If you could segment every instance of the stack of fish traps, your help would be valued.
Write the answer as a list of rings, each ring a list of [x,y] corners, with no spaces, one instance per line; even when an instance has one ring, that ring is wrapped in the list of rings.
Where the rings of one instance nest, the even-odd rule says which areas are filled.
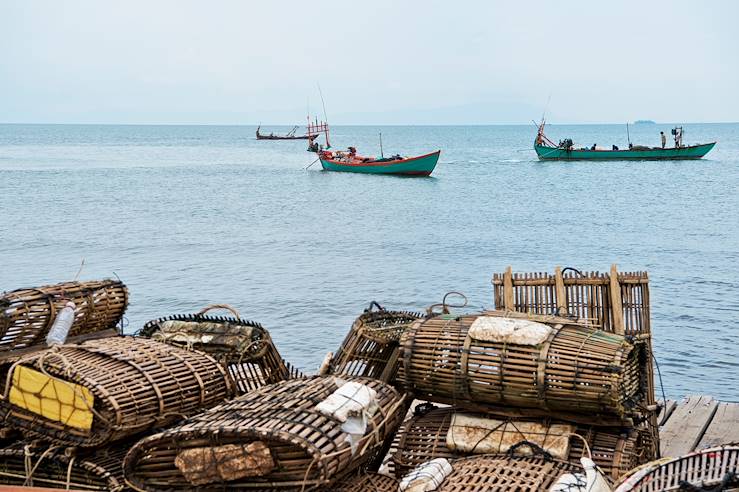
[[[285,381],[264,387],[225,403],[172,428],[139,441],[130,451],[124,462],[124,471],[127,482],[137,490],[155,491],[160,490],[231,487],[252,490],[314,490],[332,486],[352,473],[376,469],[386,450],[385,446],[400,424],[407,409],[405,397],[391,386],[376,379],[353,377],[316,376],[309,378]],[[360,415],[367,429],[359,429],[352,441],[344,424],[348,421],[333,413],[327,413],[321,407],[349,384],[372,395],[374,410]],[[338,409],[361,399],[355,396],[337,405]]]
[[[395,384],[418,399],[445,405],[441,408],[424,404],[403,425],[391,453],[389,467],[398,478],[439,457],[450,461],[456,474],[460,458],[483,464],[480,455],[492,453],[502,460],[515,458],[505,454],[519,443],[530,443],[546,451],[544,457],[580,468],[581,459],[590,457],[613,482],[630,470],[655,458],[658,447],[649,320],[648,283],[646,273],[620,274],[613,268],[610,275],[555,272],[554,276],[539,274],[513,275],[510,270],[494,277],[496,310],[468,315],[435,314],[414,322],[401,337],[400,363]],[[511,474],[506,483],[509,488],[528,489]],[[474,488],[452,488],[449,475],[438,490],[479,490]],[[482,480],[480,490],[495,490],[492,481]]]
[[[181,347],[207,353],[217,359],[229,372],[234,381],[239,395],[244,394],[268,384],[276,383],[291,378],[302,377],[302,374],[283,360],[273,342],[268,331],[256,322],[243,320],[235,309],[227,305],[211,305],[195,314],[174,315],[149,321],[138,334],[142,336]],[[234,317],[212,316],[205,314],[214,309],[226,309],[232,313]]]
[[[373,301],[363,314],[356,319],[345,339],[331,360],[329,370],[331,374],[372,377],[387,382],[394,381],[398,366],[400,337],[411,324],[422,317],[420,313],[405,311],[395,311],[387,310]]]

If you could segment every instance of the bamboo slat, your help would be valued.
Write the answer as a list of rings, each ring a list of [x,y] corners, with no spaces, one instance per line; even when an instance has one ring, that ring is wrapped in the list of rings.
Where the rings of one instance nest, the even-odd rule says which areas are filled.
[[[436,490],[436,492],[502,492],[506,491],[529,492],[536,492],[547,491],[560,476],[566,473],[582,472],[582,468],[565,461],[539,456],[481,455],[455,460],[451,463],[453,470]]]
[[[49,440],[57,444],[88,447],[97,446],[159,426],[166,425],[220,403],[234,394],[233,382],[223,367],[207,354],[190,351],[145,338],[120,336],[83,342],[79,344],[58,346],[25,356],[4,371],[11,376],[17,368],[25,367],[40,371],[58,380],[58,385],[80,385],[93,395],[94,407],[80,409],[94,414],[91,427],[87,429],[74,427],[13,404],[9,408],[5,423],[31,437]],[[4,394],[8,395],[13,378],[8,377]]]
[[[128,301],[128,292],[126,286],[120,281],[107,279],[102,281],[69,282],[35,288],[20,289],[4,293],[0,297],[0,353],[24,348],[43,343],[57,314],[69,300],[75,303],[75,320],[69,332],[70,337],[116,328],[126,309]]]
[[[332,359],[329,372],[336,374],[371,377],[380,379],[386,382],[391,382],[396,378],[399,350],[399,341],[402,334],[413,322],[421,317],[420,313],[401,311],[387,311],[376,303],[372,303],[364,313],[356,319],[341,346]]]
[[[138,490],[192,490],[196,488],[176,466],[176,458],[186,451],[196,449],[206,451],[224,446],[260,442],[267,446],[274,464],[272,471],[242,478],[205,485],[206,489],[238,488],[256,490],[312,490],[330,485],[357,469],[374,469],[379,463],[406,410],[405,398],[394,388],[375,379],[351,377],[316,376],[309,378],[285,381],[263,387],[203,413],[178,426],[141,440],[128,454],[124,463],[124,472],[127,482]],[[362,383],[376,391],[379,411],[368,417],[367,431],[356,444],[355,452],[346,440],[347,434],[341,430],[341,422],[318,411],[315,407],[347,380]]]
[[[615,334],[577,325],[565,319],[503,312],[487,312],[480,314],[459,316],[445,315],[415,322],[404,334],[401,340],[401,362],[398,378],[399,384],[420,399],[463,406],[497,405],[515,408],[537,408],[550,412],[567,412],[585,415],[588,423],[605,422],[600,416],[608,415],[623,419],[637,410],[635,402],[641,400],[646,389],[643,384],[640,347]],[[480,317],[521,317],[546,324],[552,328],[546,341],[538,345],[524,345],[476,340],[467,335],[471,324]]]
[[[121,492],[129,489],[125,484],[121,463],[131,443],[117,443],[111,446],[89,450],[81,450],[42,443],[38,442],[18,442],[0,450],[0,486],[33,486],[51,488],[68,488],[77,490]]]
[[[636,470],[630,475],[623,478],[615,489],[615,492],[657,492],[699,490],[710,491],[739,490],[739,445],[727,445],[719,447],[705,449],[676,458],[662,458]]]
[[[401,477],[417,466],[434,458],[445,458],[450,460],[472,455],[458,450],[450,450],[447,446],[447,436],[454,413],[460,411],[452,407],[434,408],[424,415],[416,415],[402,425],[397,448],[392,457],[394,472],[396,477]],[[654,456],[646,456],[640,448],[638,434],[634,429],[598,427],[579,425],[574,432],[586,440],[592,455],[593,461],[602,468],[605,474],[615,479],[637,466],[650,460]],[[579,465],[581,456],[589,457],[581,438],[572,435],[569,439],[569,451],[565,459],[575,465]],[[497,419],[510,422],[509,427],[516,428],[519,422],[534,421],[542,423],[561,424],[565,422],[546,419],[514,419],[486,414],[476,414],[480,417]],[[533,441],[536,436],[528,435],[524,432],[519,439]]]
[[[285,362],[280,355],[269,333],[261,324],[236,317],[213,316],[205,315],[207,309],[197,314],[174,315],[153,320],[145,324],[138,334],[142,336],[185,348],[201,351],[209,354],[227,368],[236,385],[238,394],[244,394],[266,385],[295,377],[302,377],[301,373]]]

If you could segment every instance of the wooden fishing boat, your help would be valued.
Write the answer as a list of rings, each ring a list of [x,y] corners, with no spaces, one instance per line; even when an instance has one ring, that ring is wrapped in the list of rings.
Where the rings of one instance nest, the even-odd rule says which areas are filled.
[[[602,149],[593,147],[587,148],[576,148],[571,139],[566,139],[557,144],[548,139],[544,133],[544,121],[539,126],[539,130],[534,144],[534,148],[540,160],[668,160],[699,159],[703,157],[715,146],[716,142],[686,146],[682,145],[682,130],[680,129],[680,139],[674,147],[668,148],[631,145],[626,149],[619,149],[615,147],[611,149]]]
[[[257,126],[256,135],[257,140],[311,140],[317,137],[317,135],[309,133],[302,135],[296,135],[295,133],[298,127],[299,126],[295,126],[291,131],[284,135],[277,135],[273,133],[268,134],[261,134],[260,132],[261,126]]]
[[[349,147],[349,152],[339,152],[323,151],[318,153],[318,157],[324,170],[330,171],[364,173],[369,174],[388,174],[412,176],[429,176],[433,171],[438,161],[441,150],[415,157],[402,157],[398,155],[383,158],[363,157],[356,154],[356,149]]]

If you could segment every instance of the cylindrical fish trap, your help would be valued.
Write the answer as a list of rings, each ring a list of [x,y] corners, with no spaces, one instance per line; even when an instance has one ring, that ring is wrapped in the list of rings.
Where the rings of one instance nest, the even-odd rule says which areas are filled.
[[[569,424],[562,421],[554,421],[547,419],[516,419],[483,414],[471,414],[451,407],[433,409],[422,415],[415,415],[401,427],[398,445],[392,457],[393,466],[396,477],[401,477],[422,463],[438,458],[455,459],[472,455],[506,452],[510,447],[522,441],[535,443],[558,458],[578,464],[581,457],[592,457],[593,461],[602,468],[605,474],[615,479],[645,461],[640,453],[637,433],[634,429],[594,427]],[[587,442],[587,450],[583,442]]]
[[[43,343],[47,334],[57,315],[69,300],[75,304],[75,319],[69,332],[69,337],[115,328],[125,312],[128,301],[128,292],[126,286],[120,281],[107,279],[102,281],[69,282],[35,288],[20,289],[2,294],[0,298],[0,353]]]
[[[388,311],[374,301],[365,312],[356,319],[341,346],[334,356],[331,362],[331,373],[337,374],[372,377],[388,382],[394,379],[397,369],[399,350],[399,341],[402,334],[411,324],[422,316],[420,313],[401,311]]]
[[[85,451],[72,448],[66,448],[36,441],[34,442],[19,442],[0,450],[0,485],[11,486],[31,486],[55,489],[62,488],[75,490],[120,492],[128,489],[123,478],[122,461],[128,449],[128,445],[117,444],[103,448]]]
[[[534,408],[542,410],[541,414],[570,413],[584,415],[581,422],[606,425],[625,418],[634,409],[644,390],[638,349],[622,336],[570,323],[565,319],[497,312],[486,312],[482,314],[460,316],[444,315],[415,322],[404,334],[401,340],[402,353],[398,382],[420,399],[491,411],[490,405],[499,405],[501,409]],[[601,416],[612,416],[610,420]]]
[[[233,383],[223,367],[207,354],[189,351],[148,339],[124,336],[89,341],[74,345],[57,346],[23,357],[10,368],[6,383],[5,395],[10,406],[5,423],[31,437],[49,440],[56,444],[90,447],[100,445],[159,426],[164,426],[222,402],[234,394]]]
[[[452,471],[445,476],[433,477],[437,480],[443,479],[440,485],[435,488],[435,492],[501,492],[505,491],[528,492],[537,492],[548,491],[553,484],[564,474],[581,472],[582,468],[566,461],[552,458],[546,455],[539,455],[527,456],[504,454],[482,455],[459,459],[450,462]]]
[[[399,484],[397,480],[389,476],[371,472],[365,472],[347,477],[329,487],[320,489],[325,492],[397,492]]]
[[[174,315],[147,322],[138,335],[167,343],[208,353],[227,368],[236,385],[239,394],[243,394],[268,384],[275,383],[296,376],[301,376],[298,372],[289,367],[281,357],[270,336],[269,332],[258,323],[241,319],[237,311],[227,305],[212,305],[195,314]],[[216,308],[228,309],[235,317],[209,316],[204,313]]]
[[[739,445],[725,445],[719,447],[703,449],[678,458],[662,458],[637,469],[627,477],[623,478],[614,490],[618,492],[654,492],[677,491],[710,491],[739,490]]]
[[[258,389],[192,418],[181,425],[144,439],[132,448],[124,461],[124,471],[127,483],[140,491],[238,488],[254,490],[311,490],[330,485],[357,469],[364,469],[380,460],[385,443],[398,427],[406,410],[405,397],[392,387],[376,379],[348,377],[344,380],[328,376],[284,381]]]

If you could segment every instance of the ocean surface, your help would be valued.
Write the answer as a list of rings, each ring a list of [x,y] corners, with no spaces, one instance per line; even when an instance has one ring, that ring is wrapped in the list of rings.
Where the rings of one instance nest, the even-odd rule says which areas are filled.
[[[491,276],[511,264],[514,271],[553,271],[555,265],[602,271],[617,263],[621,271],[646,270],[650,276],[654,343],[666,394],[670,399],[697,392],[739,402],[739,124],[685,124],[685,143],[719,140],[716,147],[703,161],[641,162],[539,162],[532,150],[535,126],[407,127],[335,127],[331,136],[335,149],[355,145],[363,155],[379,153],[378,132],[382,131],[385,153],[416,154],[442,148],[441,161],[431,178],[403,178],[323,172],[305,150],[305,141],[256,141],[250,126],[0,125],[0,291],[71,280],[85,261],[80,278],[120,277],[130,288],[131,300],[126,316],[126,332],[136,332],[149,318],[195,311],[211,303],[228,303],[269,329],[283,357],[310,373],[316,370],[326,352],[336,350],[354,319],[373,299],[390,308],[422,310],[452,289],[466,293],[472,310],[493,307]],[[555,141],[570,136],[579,145],[627,146],[625,125],[548,126],[548,135]],[[632,142],[657,146],[660,129],[669,134],[670,125],[631,125]],[[290,127],[263,128],[284,133]]]

